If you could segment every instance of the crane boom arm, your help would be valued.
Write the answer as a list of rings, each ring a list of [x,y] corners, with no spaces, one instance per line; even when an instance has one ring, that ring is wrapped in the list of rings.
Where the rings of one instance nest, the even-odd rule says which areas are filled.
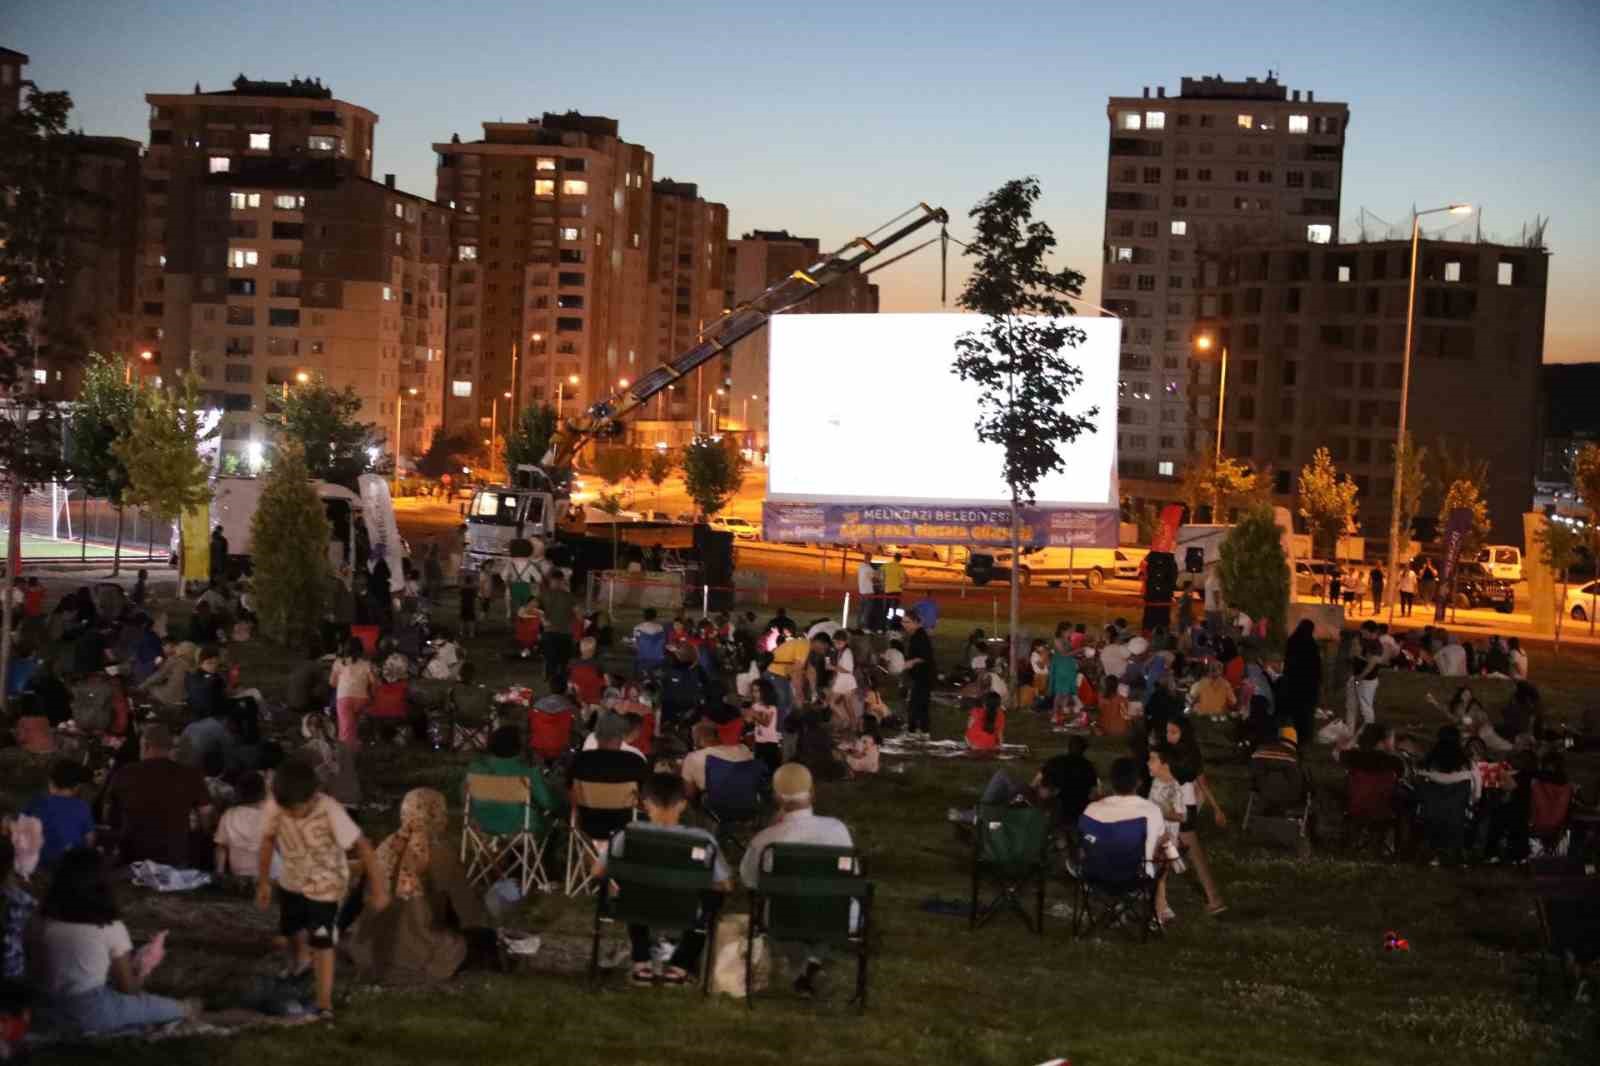
[[[558,468],[568,466],[583,445],[675,383],[766,324],[771,317],[800,305],[825,287],[857,271],[866,261],[932,222],[944,224],[949,220],[946,211],[921,203],[911,211],[917,216],[879,240],[858,237],[802,271],[797,271],[708,325],[697,344],[591,408],[562,427],[545,465]]]

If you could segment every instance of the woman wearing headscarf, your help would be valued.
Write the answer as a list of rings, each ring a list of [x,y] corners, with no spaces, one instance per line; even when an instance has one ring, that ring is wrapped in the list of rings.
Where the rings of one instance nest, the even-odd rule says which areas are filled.
[[[1284,675],[1281,680],[1278,713],[1291,719],[1303,744],[1306,738],[1314,736],[1315,715],[1322,687],[1322,660],[1321,651],[1315,639],[1313,622],[1307,618],[1301,620],[1285,644]]]
[[[413,985],[446,981],[459,970],[468,957],[468,930],[485,930],[492,925],[477,894],[470,887],[455,850],[448,839],[445,797],[434,789],[413,789],[402,800],[399,829],[381,844],[377,853],[378,866],[392,894],[393,905],[382,911],[363,913],[352,930],[348,951],[364,978],[386,985]]]

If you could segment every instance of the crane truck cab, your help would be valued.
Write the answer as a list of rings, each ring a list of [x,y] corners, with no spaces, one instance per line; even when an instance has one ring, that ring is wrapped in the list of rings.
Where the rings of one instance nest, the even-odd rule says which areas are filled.
[[[521,485],[492,485],[480,487],[473,495],[467,507],[463,529],[465,538],[463,558],[465,571],[476,573],[488,562],[509,558],[512,540],[533,538],[552,539],[566,509],[566,498],[533,486],[541,472],[537,467],[519,466],[517,479]]]

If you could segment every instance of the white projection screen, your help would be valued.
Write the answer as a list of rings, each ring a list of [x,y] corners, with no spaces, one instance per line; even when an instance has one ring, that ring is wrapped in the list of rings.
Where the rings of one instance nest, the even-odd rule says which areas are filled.
[[[916,314],[781,314],[770,321],[769,501],[824,501],[838,504],[1009,505],[1000,447],[976,441],[977,388],[952,372],[956,338],[983,325],[983,317],[969,314],[924,313]],[[1039,507],[1113,508],[1118,504],[1115,474],[1120,320],[1087,316],[1068,319],[1086,338],[1068,351],[1068,359],[1082,370],[1083,380],[1066,405],[1077,415],[1097,406],[1094,429],[1063,449],[1064,469],[1046,476],[1035,488]]]

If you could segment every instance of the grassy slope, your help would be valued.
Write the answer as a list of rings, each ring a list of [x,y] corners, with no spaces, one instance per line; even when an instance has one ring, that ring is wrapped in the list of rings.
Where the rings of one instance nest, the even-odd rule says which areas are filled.
[[[1583,1040],[1593,1040],[1593,1013],[1542,1011],[1533,1002],[1529,964],[1538,938],[1529,895],[1519,872],[1496,869],[1443,871],[1321,854],[1307,862],[1242,843],[1234,826],[1205,837],[1231,910],[1220,920],[1207,919],[1192,881],[1173,892],[1181,920],[1163,941],[1142,945],[1119,938],[1074,943],[1064,920],[1049,920],[1042,940],[1007,916],[975,934],[959,919],[927,915],[916,904],[929,896],[960,898],[968,887],[964,853],[944,819],[945,808],[969,801],[993,767],[959,760],[913,763],[906,773],[822,787],[820,808],[851,823],[880,890],[872,1007],[863,1017],[846,1010],[843,966],[830,1001],[813,1005],[772,997],[748,1014],[740,1003],[673,990],[633,991],[614,981],[594,995],[571,975],[469,976],[432,992],[358,992],[335,1027],[261,1032],[227,1040],[118,1047],[121,1063],[321,1064],[346,1054],[364,1063],[679,1063],[706,1047],[744,1063],[804,1061],[818,1065],[910,1062],[1026,1064],[1069,1054],[1075,1063],[1474,1063],[1586,1061]],[[363,770],[391,797],[418,783],[456,790],[457,758],[381,752]],[[1535,651],[1534,668],[1557,711],[1573,717],[1600,674],[1600,655],[1552,660]],[[532,901],[524,924],[554,941],[586,935],[592,910],[587,902],[544,897]],[[1433,724],[1420,699],[1423,678],[1398,677],[1382,685],[1379,714],[1390,721]],[[1062,742],[1028,720],[1014,724],[1011,738],[1035,745],[1032,760],[1006,766],[1022,777]],[[271,691],[285,659],[259,644],[239,649],[248,676]],[[1243,766],[1217,761],[1210,772],[1236,820],[1246,796]],[[8,799],[35,787],[43,768],[10,755],[2,765]],[[180,952],[162,973],[173,991],[195,993]],[[1386,957],[1378,945],[1390,927],[1413,941],[1410,955]],[[189,951],[204,943],[204,900],[195,898]],[[98,1061],[102,1052],[62,1050],[46,1061]],[[954,710],[937,711],[940,732],[958,735]],[[1104,771],[1114,753],[1103,740],[1091,752]],[[1314,765],[1331,781],[1326,752],[1317,751]],[[1596,775],[1591,759],[1579,771],[1586,784]],[[946,624],[952,645],[966,626]],[[497,660],[490,680],[510,676]],[[388,824],[382,816],[367,828],[380,834]]]

